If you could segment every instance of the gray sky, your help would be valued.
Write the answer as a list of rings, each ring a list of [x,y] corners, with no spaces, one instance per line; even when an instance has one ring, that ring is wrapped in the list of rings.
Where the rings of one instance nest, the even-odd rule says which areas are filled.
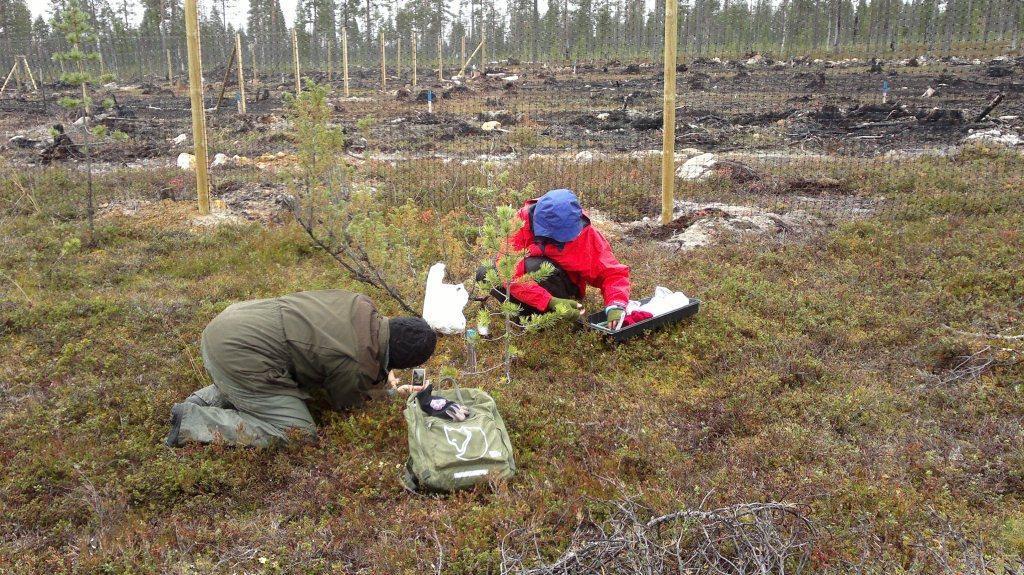
[[[237,27],[245,25],[250,0],[227,0],[228,8],[228,20]],[[49,19],[48,8],[50,0],[26,0],[34,18],[40,14]],[[290,26],[293,19],[297,0],[280,0],[285,18]],[[136,23],[141,18],[143,10],[139,0],[129,0],[128,4]],[[208,13],[212,6],[211,0],[199,0],[200,10]],[[458,4],[458,0],[447,0],[450,8],[454,11]],[[540,0],[539,5],[542,11],[546,10],[548,0]],[[652,7],[655,0],[645,0],[648,8]]]

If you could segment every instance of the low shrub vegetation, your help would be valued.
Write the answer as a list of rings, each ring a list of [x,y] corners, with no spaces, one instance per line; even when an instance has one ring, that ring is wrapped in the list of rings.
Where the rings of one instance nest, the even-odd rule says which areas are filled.
[[[84,244],[84,212],[68,192],[81,178],[58,169],[0,172],[0,572],[21,573],[415,573],[498,573],[514,549],[517,566],[552,562],[591,527],[655,514],[774,501],[795,505],[813,526],[805,573],[982,573],[975,566],[1018,568],[1024,544],[1024,340],[1024,283],[1024,158],[1008,153],[970,149],[958,155],[900,163],[898,169],[852,164],[835,175],[850,190],[883,206],[856,219],[835,218],[819,233],[791,238],[731,238],[691,252],[675,252],[649,241],[613,241],[619,258],[632,267],[636,295],[665,284],[703,300],[699,316],[619,347],[568,323],[522,336],[508,383],[501,372],[462,377],[462,385],[484,387],[496,398],[509,428],[521,472],[507,484],[443,498],[411,497],[397,481],[407,451],[400,404],[383,402],[351,414],[316,410],[320,442],[268,450],[162,446],[171,404],[206,383],[197,343],[205,324],[232,301],[335,286],[367,291],[387,314],[401,311],[385,293],[356,282],[293,221],[196,226],[193,202],[159,200],[157,183],[173,174],[101,174],[94,182],[98,206],[132,190],[149,199],[150,218],[99,210],[92,248]],[[482,253],[479,228],[494,211],[554,186],[566,166],[543,160],[501,168],[418,169],[415,162],[359,168],[351,177],[376,188],[380,203],[361,211],[388,240],[369,245],[379,256],[407,237],[396,258],[380,260],[417,305],[426,266],[444,259],[457,281],[469,281]],[[580,176],[584,202],[621,221],[654,214],[657,159],[595,165]],[[465,368],[465,339],[445,336],[427,369]],[[501,363],[502,347],[482,343],[478,351],[489,364]],[[599,184],[610,172],[633,185]]]

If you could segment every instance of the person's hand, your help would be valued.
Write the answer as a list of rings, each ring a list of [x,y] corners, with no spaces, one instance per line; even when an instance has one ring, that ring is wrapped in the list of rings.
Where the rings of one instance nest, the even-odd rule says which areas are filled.
[[[579,302],[575,300],[564,298],[560,298],[552,297],[549,302],[548,308],[549,312],[553,312],[564,318],[574,319],[578,317],[582,318],[585,313],[583,305]]]
[[[392,389],[394,389],[396,393],[406,397],[417,393],[423,390],[429,383],[429,379],[423,386],[415,386],[407,384],[403,385],[399,385],[400,381],[394,370],[390,370],[388,377],[388,383]]]
[[[625,311],[621,306],[613,305],[606,309],[607,325],[610,329],[618,329],[625,315]]]
[[[431,396],[432,385],[427,384],[422,391],[417,394],[417,401],[421,409],[429,415],[458,422],[466,420],[470,414],[468,408],[439,396]]]

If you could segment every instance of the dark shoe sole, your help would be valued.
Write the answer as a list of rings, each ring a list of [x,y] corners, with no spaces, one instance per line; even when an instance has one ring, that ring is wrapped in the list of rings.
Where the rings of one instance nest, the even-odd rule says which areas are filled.
[[[171,429],[164,442],[168,447],[180,447],[182,443],[179,438],[181,423],[185,413],[186,406],[183,402],[172,406],[171,413]]]

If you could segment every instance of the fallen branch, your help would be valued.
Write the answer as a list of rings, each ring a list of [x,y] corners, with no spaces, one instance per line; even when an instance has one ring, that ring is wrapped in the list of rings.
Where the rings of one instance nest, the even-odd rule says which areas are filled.
[[[1020,341],[1024,340],[1024,334],[1016,335],[1009,335],[978,332],[969,332],[956,329],[944,323],[943,327],[948,330],[963,336],[979,338],[1000,340],[1007,341]]]
[[[519,575],[636,574],[659,575],[673,573],[741,573],[755,575],[803,572],[810,558],[814,528],[793,504],[775,502],[739,504],[712,510],[686,509],[653,517],[647,509],[632,501],[610,502],[615,509],[609,519],[598,527],[587,522],[577,528],[570,546],[559,558],[547,563],[540,560],[540,549],[534,549],[539,565],[524,567],[524,553],[515,553],[502,541],[502,573]]]
[[[986,117],[1003,101],[1004,97],[1004,93],[998,93],[993,99],[974,119],[973,122],[976,123],[982,121]]]

